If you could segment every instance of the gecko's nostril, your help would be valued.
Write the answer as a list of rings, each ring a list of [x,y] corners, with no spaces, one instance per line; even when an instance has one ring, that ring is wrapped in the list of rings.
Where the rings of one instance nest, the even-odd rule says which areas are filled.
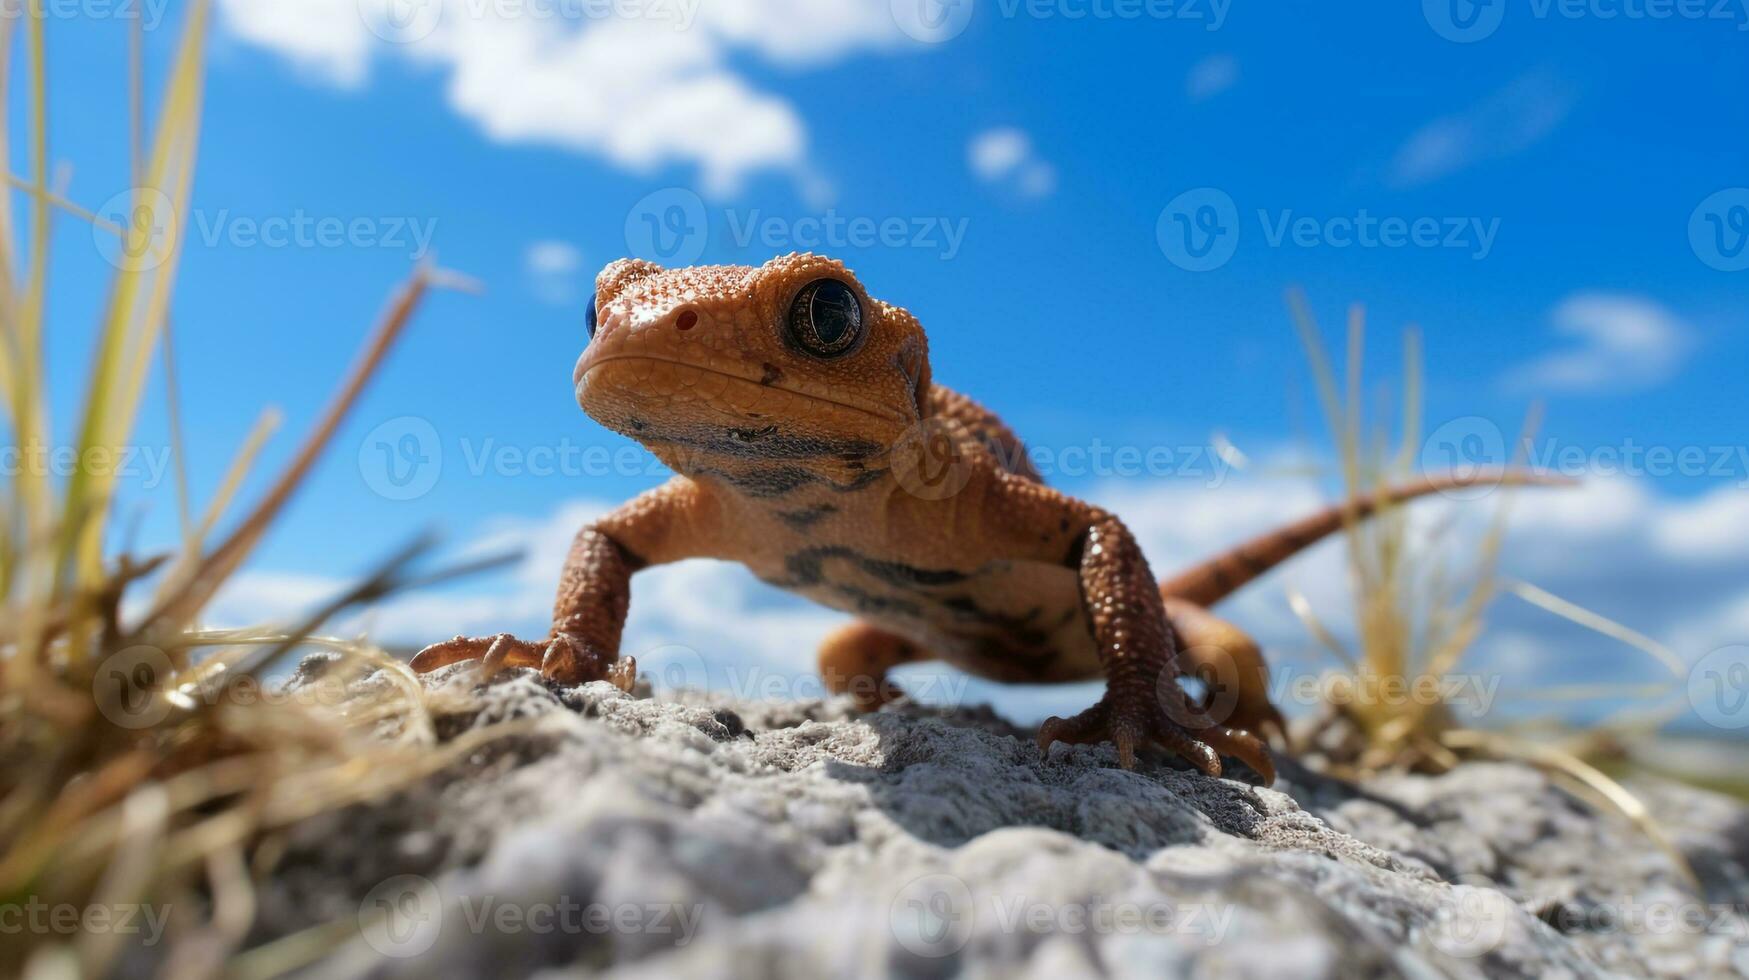
[[[697,323],[698,319],[698,314],[694,311],[688,310],[681,313],[676,320],[676,325],[679,330],[684,331],[692,329]]]

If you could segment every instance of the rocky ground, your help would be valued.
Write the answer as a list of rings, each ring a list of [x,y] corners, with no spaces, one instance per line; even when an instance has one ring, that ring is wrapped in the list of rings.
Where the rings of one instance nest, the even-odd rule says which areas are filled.
[[[706,695],[640,700],[601,684],[554,692],[528,671],[509,671],[476,693],[461,666],[429,679],[466,697],[441,722],[448,735],[517,717],[528,720],[439,774],[382,803],[333,813],[299,830],[259,900],[259,942],[331,920],[351,921],[311,976],[441,977],[606,974],[622,976],[1132,976],[1745,975],[1749,966],[1749,811],[1731,800],[1666,782],[1635,786],[1702,879],[1693,883],[1669,856],[1624,821],[1592,812],[1522,765],[1470,763],[1443,777],[1393,777],[1354,787],[1285,763],[1274,788],[1200,777],[1163,758],[1123,772],[1108,748],[1058,746],[1042,759],[1030,736],[985,711],[900,708],[858,718],[836,703],[738,703]]]

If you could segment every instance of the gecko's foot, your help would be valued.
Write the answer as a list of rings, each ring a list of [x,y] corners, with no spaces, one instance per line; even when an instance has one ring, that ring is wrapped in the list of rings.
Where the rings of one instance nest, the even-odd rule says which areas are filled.
[[[462,661],[479,660],[481,680],[489,679],[505,667],[521,667],[539,669],[544,677],[556,683],[571,686],[598,680],[606,680],[623,691],[630,691],[636,678],[636,661],[630,657],[619,658],[592,649],[582,639],[560,632],[547,640],[535,642],[520,640],[508,634],[471,638],[461,636],[425,647],[413,657],[410,665],[415,672],[424,673]]]
[[[1176,753],[1204,775],[1218,778],[1223,772],[1221,755],[1239,759],[1260,775],[1266,785],[1274,782],[1275,770],[1268,748],[1252,732],[1217,724],[1197,724],[1208,720],[1190,707],[1188,697],[1171,711],[1149,697],[1115,697],[1109,691],[1097,704],[1070,719],[1051,717],[1039,728],[1038,741],[1041,751],[1047,751],[1052,743],[1091,744],[1109,741],[1115,746],[1123,769],[1133,769],[1137,746],[1153,744]],[[1162,690],[1169,698],[1183,695],[1175,680],[1162,683],[1178,695]]]

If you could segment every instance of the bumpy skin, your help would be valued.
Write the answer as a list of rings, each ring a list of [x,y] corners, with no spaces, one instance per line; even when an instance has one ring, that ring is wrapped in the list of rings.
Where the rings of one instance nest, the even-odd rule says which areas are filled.
[[[558,590],[552,635],[545,641],[461,637],[426,648],[413,661],[418,671],[476,657],[490,665],[533,665],[558,682],[606,679],[629,688],[635,668],[616,657],[635,570],[697,556],[739,561],[769,583],[857,616],[820,650],[827,685],[871,709],[898,696],[885,672],[902,663],[938,658],[976,675],[1008,682],[1067,682],[1105,675],[1108,690],[1096,705],[1072,719],[1050,719],[1040,730],[1039,743],[1112,741],[1125,768],[1145,743],[1172,749],[1210,776],[1222,773],[1221,755],[1239,758],[1269,781],[1274,767],[1256,732],[1280,735],[1280,716],[1266,698],[1267,671],[1253,641],[1202,607],[1381,502],[1365,501],[1309,518],[1158,585],[1133,537],[1116,516],[1043,485],[1007,426],[968,398],[932,383],[925,335],[911,313],[873,298],[839,261],[794,253],[755,267],[726,266],[665,270],[637,259],[614,262],[597,277],[598,328],[573,373],[578,402],[593,419],[642,443],[679,475],[580,532]],[[793,299],[819,278],[844,282],[860,300],[865,327],[857,346],[825,360],[800,350],[786,324]],[[1177,681],[1187,671],[1209,681],[1208,695],[1193,702]],[[1461,481],[1447,478],[1388,495],[1396,501]]]

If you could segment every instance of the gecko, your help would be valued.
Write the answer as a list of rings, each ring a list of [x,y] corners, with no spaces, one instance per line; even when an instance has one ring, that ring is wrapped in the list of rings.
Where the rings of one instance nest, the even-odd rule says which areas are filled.
[[[637,665],[619,652],[634,572],[695,557],[739,562],[763,581],[854,617],[822,641],[817,660],[825,688],[870,711],[903,696],[888,672],[932,659],[999,683],[1062,683],[1104,678],[1104,696],[1073,718],[1050,717],[1038,728],[1038,745],[1111,743],[1126,770],[1146,745],[1168,750],[1211,778],[1223,775],[1223,758],[1237,759],[1270,784],[1275,770],[1268,743],[1284,738],[1283,716],[1268,698],[1268,672],[1257,641],[1208,607],[1320,539],[1386,506],[1452,487],[1502,479],[1497,471],[1434,476],[1322,510],[1157,581],[1134,535],[1116,514],[1045,485],[1020,440],[992,411],[933,380],[926,333],[910,311],[875,298],[840,260],[796,252],[756,266],[716,265],[669,269],[641,259],[616,260],[600,272],[584,318],[588,339],[571,375],[577,403],[596,422],[641,443],[676,475],[578,531],[561,574],[549,637],[459,636],[421,649],[410,664],[419,673],[475,658],[491,669],[526,667],[563,686],[603,679],[630,691]],[[1204,682],[1196,694],[1182,682],[1189,676]]]

